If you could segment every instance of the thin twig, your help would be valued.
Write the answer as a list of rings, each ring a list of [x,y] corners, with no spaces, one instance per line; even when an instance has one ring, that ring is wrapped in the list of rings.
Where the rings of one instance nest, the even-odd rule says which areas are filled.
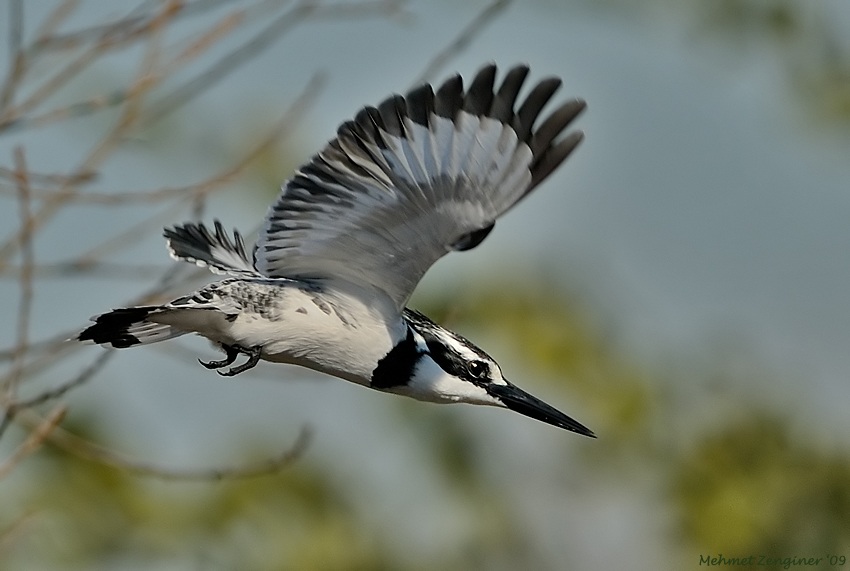
[[[176,187],[166,187],[158,189],[118,191],[114,192],[108,191],[97,192],[91,191],[75,194],[67,200],[76,204],[86,204],[109,207],[120,205],[131,205],[141,203],[153,204],[185,195],[193,194],[198,185],[219,179],[220,175],[216,174],[207,181]],[[45,200],[55,199],[62,191],[42,188],[31,188],[31,194],[34,199]],[[92,177],[80,176],[75,176],[74,181],[87,181]],[[71,187],[80,183],[69,180],[67,184]],[[11,193],[11,189],[6,189],[0,186],[0,190]]]
[[[37,34],[37,40],[32,49],[39,50],[57,50],[71,48],[91,41],[95,41],[105,36],[116,36],[129,30],[138,33],[156,16],[146,11],[155,9],[160,3],[146,0],[134,8],[126,15],[106,24],[100,24],[76,30],[72,32],[62,34],[44,33]],[[173,21],[192,15],[197,15],[233,0],[197,0],[193,2],[181,2],[180,11],[172,16]],[[282,0],[274,0],[275,4]],[[265,0],[265,4],[271,0]]]
[[[277,473],[289,466],[301,457],[306,450],[312,437],[312,430],[304,425],[291,446],[275,457],[242,465],[205,468],[177,468],[162,466],[128,457],[120,454],[75,435],[57,426],[47,434],[46,440],[52,445],[77,457],[137,475],[167,480],[186,481],[214,481],[253,478]],[[21,411],[16,420],[34,430],[45,422],[39,416],[29,411]]]
[[[26,65],[24,53],[22,49],[24,20],[23,0],[10,0],[9,5],[9,52],[10,62],[8,75],[0,90],[0,115],[12,102],[15,91],[23,77]]]
[[[401,4],[399,0],[377,0],[352,3],[348,2],[324,5],[315,0],[300,0],[297,4],[274,20],[249,40],[224,56],[197,76],[181,85],[165,96],[149,109],[144,119],[147,124],[153,124],[184,105],[229,75],[235,70],[270,47],[298,24],[310,19],[349,19],[353,17],[364,17],[374,13],[387,14],[394,14],[399,11]]]
[[[56,428],[63,419],[67,411],[67,406],[63,405],[57,405],[45,418],[29,435],[19,447],[13,452],[11,456],[0,465],[0,479],[2,479],[14,469],[22,460],[42,446],[45,441]]]
[[[51,352],[55,351],[59,343],[67,339],[69,335],[64,333],[60,333],[52,336],[50,338],[37,341],[31,341],[29,345],[30,352]],[[7,361],[13,359],[15,354],[14,347],[10,348],[0,349],[0,361]]]
[[[130,127],[135,123],[137,116],[131,98],[125,106],[125,110],[112,128],[91,151],[76,170],[77,173],[93,172],[101,164],[120,141]],[[32,216],[34,227],[39,227],[52,217],[76,192],[74,187],[70,185],[63,185],[51,199],[44,202],[38,210]],[[0,262],[10,255],[21,242],[23,236],[19,233],[0,246]],[[146,78],[141,78],[141,85],[137,82],[134,86],[134,97],[139,97],[146,88]]]
[[[85,173],[95,171],[97,167],[115,147],[126,134],[127,130],[139,120],[133,100],[129,99],[125,104],[125,111],[116,123],[113,128],[89,154],[77,169],[75,173]],[[34,224],[37,228],[51,218],[62,205],[79,195],[71,185],[63,185],[49,200],[45,201],[34,215]],[[138,79],[129,89],[133,97],[138,97],[164,78],[147,75]],[[8,257],[20,243],[20,234],[13,236],[0,246],[0,264]],[[148,119],[142,118],[142,123],[148,125]],[[170,13],[167,6],[163,13]]]
[[[163,268],[163,264],[134,264],[77,258],[69,261],[39,264],[33,266],[33,277],[39,279],[63,279],[84,276],[88,277],[93,276],[116,279],[129,279],[136,280],[149,277]],[[7,266],[0,269],[0,278],[16,279],[20,277],[23,268],[16,266]]]
[[[79,0],[65,0],[60,4],[49,14],[38,28],[35,34],[37,44],[41,42],[46,38],[54,34],[55,30],[67,19],[76,8],[79,3]]]
[[[268,26],[259,32],[250,40],[224,56],[202,73],[176,88],[156,102],[146,113],[144,122],[151,125],[190,101],[216,83],[220,81],[246,62],[266,49],[286,31],[305,19],[315,6],[314,0],[301,0],[297,5],[276,19]]]
[[[30,205],[29,183],[25,156],[22,147],[15,147],[14,155],[15,176],[19,194],[21,250],[20,295],[18,309],[17,330],[17,339],[13,350],[11,367],[0,383],[0,401],[4,414],[0,426],[0,437],[1,439],[14,415],[10,408],[16,397],[17,388],[24,370],[24,364],[27,353],[33,292],[33,273],[34,261],[32,243],[33,226]]]
[[[4,551],[17,543],[21,537],[33,523],[36,516],[33,511],[28,511],[18,517],[0,531],[0,557]]]
[[[122,104],[132,95],[132,91],[125,89],[119,89],[112,92],[91,97],[85,100],[70,104],[30,117],[17,117],[5,125],[3,129],[6,134],[27,129],[42,127],[52,122],[61,121],[71,117],[77,118],[92,114],[102,110]],[[244,20],[244,11],[228,15],[211,29],[204,32],[175,58],[156,72],[159,77],[166,77],[178,71],[179,67],[202,54]]]
[[[58,72],[47,80],[29,96],[26,100],[15,106],[6,108],[0,116],[0,133],[14,126],[22,115],[38,105],[48,97],[56,92],[64,85],[79,74],[94,61],[112,44],[108,41],[103,41],[85,52],[65,66]]]
[[[19,298],[17,324],[17,338],[11,371],[7,376],[2,388],[3,393],[2,398],[5,402],[13,398],[19,381],[27,351],[33,295],[33,277],[34,257],[32,244],[33,226],[26,160],[22,147],[16,147],[14,151],[14,161],[20,209],[21,261],[21,270],[19,280],[20,297]]]
[[[43,127],[51,123],[62,121],[72,118],[80,118],[124,103],[131,94],[128,90],[119,89],[107,94],[97,95],[82,101],[62,106],[33,116],[8,118],[0,126],[0,134],[7,135],[26,130]]]
[[[29,399],[10,401],[4,399],[4,415],[0,424],[0,439],[18,414],[22,411],[62,397],[70,390],[83,384],[93,377],[107,362],[114,355],[114,351],[104,351],[87,367],[78,375],[72,379],[52,389],[47,390]]]
[[[62,361],[62,359],[79,348],[79,344],[69,340],[79,332],[79,327],[69,331],[64,331],[57,334],[48,339],[41,341],[34,345],[38,347],[38,351],[31,349],[29,352],[29,358],[22,371],[21,379],[27,379],[53,366]]]
[[[107,362],[115,355],[115,351],[111,350],[105,350],[99,353],[97,358],[78,375],[72,379],[52,389],[46,390],[36,396],[29,399],[16,401],[7,408],[7,414],[13,414],[20,410],[31,408],[62,397],[71,390],[87,382],[104,367]]]
[[[83,173],[76,175],[70,179],[68,175],[58,174],[36,173],[29,170],[28,175],[29,183],[37,182],[43,184],[77,184],[90,181],[95,177],[95,173]],[[0,177],[15,181],[16,177],[15,170],[2,167],[0,167]],[[36,197],[35,190],[31,188],[30,191],[32,196]]]
[[[45,33],[37,34],[37,39],[31,49],[36,52],[51,50],[62,50],[71,49],[88,42],[99,42],[105,37],[118,37],[122,32],[126,34],[129,29],[138,29],[139,23],[146,19],[153,19],[152,15],[143,16],[139,14],[146,4],[151,4],[146,0],[129,11],[127,16],[120,17],[111,22],[88,27],[62,34]]]
[[[184,64],[194,59],[209,49],[213,44],[232,31],[244,20],[244,10],[226,15],[223,19],[211,28],[205,31],[178,54],[168,65],[165,69],[167,74],[170,68],[175,68]]]
[[[304,90],[273,126],[269,133],[232,165],[212,178],[186,188],[187,192],[179,196],[180,202],[189,201],[193,203],[206,196],[212,191],[231,180],[280,138],[281,133],[291,129],[293,121],[302,116],[307,105],[311,103],[325,82],[324,76],[316,75],[308,83]],[[175,205],[170,204],[161,211],[130,227],[108,240],[102,242],[97,246],[79,257],[81,261],[94,260],[129,243],[133,243],[139,235],[148,231],[154,221],[164,221],[174,217]]]
[[[23,4],[23,0],[10,0],[9,7],[10,21],[9,19],[10,29],[9,44],[11,57],[17,54],[21,51],[23,41],[24,15]]]
[[[413,83],[414,87],[433,79],[437,72],[441,70],[446,63],[468,47],[474,38],[490,23],[510,5],[513,0],[495,0],[481,11],[467,26],[463,28],[453,41],[441,50],[429,61],[424,70]]]
[[[140,27],[123,30],[123,35],[104,33],[95,44],[84,51],[75,59],[61,68],[57,73],[46,81],[38,88],[24,101],[18,105],[7,109],[5,113],[0,116],[0,132],[17,126],[24,114],[42,103],[46,98],[55,93],[99,58],[108,52],[144,36],[154,34],[162,25],[179,10],[180,0],[173,0],[164,5],[159,13],[153,16]],[[134,83],[134,89],[144,89],[148,84],[148,77],[143,81]]]

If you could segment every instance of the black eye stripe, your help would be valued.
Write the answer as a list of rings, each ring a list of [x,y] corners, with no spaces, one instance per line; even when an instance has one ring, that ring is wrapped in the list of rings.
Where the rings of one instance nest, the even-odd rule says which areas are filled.
[[[430,339],[427,344],[432,359],[444,370],[448,373],[460,377],[464,377],[467,370],[467,361],[455,352],[450,350],[444,345]]]
[[[451,350],[446,346],[436,341],[431,340],[427,342],[429,353],[432,359],[446,372],[469,381],[477,385],[489,384],[490,380],[489,375],[490,369],[486,362],[477,360],[469,361],[463,356],[456,352]]]

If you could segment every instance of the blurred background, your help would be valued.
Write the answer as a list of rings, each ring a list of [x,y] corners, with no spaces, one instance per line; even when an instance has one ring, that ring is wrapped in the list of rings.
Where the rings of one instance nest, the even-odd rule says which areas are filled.
[[[294,0],[80,1],[30,2],[6,0],[0,5],[0,405],[0,569],[687,569],[708,565],[707,557],[764,557],[791,569],[803,558],[822,558],[815,568],[845,568],[850,551],[850,312],[847,301],[850,267],[850,6],[846,1],[740,0],[543,0],[511,1]],[[505,218],[478,249],[442,259],[426,276],[411,304],[489,351],[509,378],[595,430],[598,440],[582,438],[503,410],[460,405],[441,407],[392,397],[294,367],[264,364],[234,379],[222,379],[195,363],[218,355],[204,340],[188,338],[123,352],[65,343],[94,313],[183,294],[213,277],[167,258],[161,227],[190,219],[218,220],[247,234],[256,229],[283,181],[361,107],[425,80],[438,82],[456,71],[467,77],[489,61],[530,64],[533,79],[555,74],[565,81],[558,97],[584,97],[590,107],[578,123],[587,140],[558,172]]]

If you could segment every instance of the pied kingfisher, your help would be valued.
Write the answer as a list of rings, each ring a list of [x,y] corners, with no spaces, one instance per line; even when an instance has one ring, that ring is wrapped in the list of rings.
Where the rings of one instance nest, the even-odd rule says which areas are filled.
[[[447,252],[474,249],[491,232],[497,218],[522,199],[566,159],[584,137],[579,130],[560,136],[586,106],[582,99],[567,100],[538,123],[539,113],[562,83],[555,77],[537,82],[519,106],[516,99],[529,71],[527,66],[512,67],[495,90],[496,65],[488,65],[479,71],[466,91],[459,75],[449,78],[435,91],[427,84],[360,110],[353,120],[341,124],[335,138],[287,181],[268,215],[251,257],[239,232],[229,235],[217,220],[213,232],[202,224],[188,223],[164,230],[171,256],[229,276],[164,305],[117,309],[93,318],[94,323],[75,338],[117,348],[157,342],[195,332],[224,350],[225,359],[200,363],[228,377],[253,368],[261,360],[300,365],[375,389],[425,401],[499,406],[586,436],[595,436],[585,426],[509,382],[493,359],[467,339],[440,326],[405,304],[427,269]],[[240,354],[248,357],[244,363],[232,366]]]

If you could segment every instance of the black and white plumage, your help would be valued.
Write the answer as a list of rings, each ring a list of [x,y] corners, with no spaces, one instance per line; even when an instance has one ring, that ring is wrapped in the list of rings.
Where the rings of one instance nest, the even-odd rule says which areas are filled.
[[[336,137],[286,182],[277,201],[272,205],[254,251],[250,256],[238,231],[231,237],[217,220],[213,232],[201,224],[189,223],[164,230],[172,256],[229,276],[163,306],[120,309],[93,318],[95,322],[77,338],[115,348],[150,343],[194,332],[211,340],[226,352],[226,359],[202,364],[226,375],[238,374],[262,360],[302,365],[379,390],[436,402],[461,402],[501,406],[578,433],[593,436],[586,427],[506,381],[495,361],[472,343],[405,306],[427,268],[448,252],[474,248],[490,233],[498,217],[515,205],[562,163],[583,138],[580,131],[564,132],[586,106],[580,99],[567,100],[542,118],[540,113],[562,82],[554,77],[539,82],[517,103],[529,69],[523,65],[510,69],[497,89],[495,65],[482,68],[465,91],[460,76],[451,77],[435,91],[428,84],[414,89],[405,96],[393,95],[376,107],[366,107],[340,127]],[[241,353],[248,360],[223,372]]]

